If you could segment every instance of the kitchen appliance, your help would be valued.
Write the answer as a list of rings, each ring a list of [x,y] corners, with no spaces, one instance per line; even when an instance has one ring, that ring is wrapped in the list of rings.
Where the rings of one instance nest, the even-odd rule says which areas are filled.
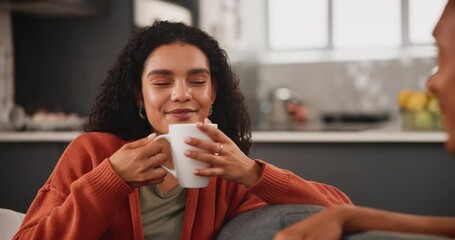
[[[290,99],[291,101],[292,94],[290,89],[285,87],[281,87],[276,89],[271,92],[270,101],[270,106],[271,108],[268,117],[269,122],[277,124],[283,124],[290,123],[291,120],[287,108],[287,103]]]

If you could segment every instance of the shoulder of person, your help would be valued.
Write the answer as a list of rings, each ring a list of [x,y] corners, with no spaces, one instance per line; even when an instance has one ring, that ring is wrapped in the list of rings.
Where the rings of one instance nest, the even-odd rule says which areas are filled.
[[[93,132],[88,133],[84,133],[76,137],[68,146],[63,153],[59,162],[64,161],[68,164],[72,163],[80,166],[89,165],[92,167],[99,165],[103,160],[109,157],[116,151],[124,145],[127,141],[111,133]]]
[[[87,132],[89,133],[84,133],[76,137],[69,145],[74,145],[82,147],[88,150],[95,150],[99,151],[101,147],[101,149],[109,150],[110,149],[116,150],[125,144],[127,141],[114,134],[110,133],[98,132]]]
[[[64,192],[68,193],[70,184],[99,165],[127,142],[121,138],[111,133],[92,132],[88,133],[84,133],[78,136],[70,143],[61,156],[51,176],[48,180],[48,183],[60,189]]]

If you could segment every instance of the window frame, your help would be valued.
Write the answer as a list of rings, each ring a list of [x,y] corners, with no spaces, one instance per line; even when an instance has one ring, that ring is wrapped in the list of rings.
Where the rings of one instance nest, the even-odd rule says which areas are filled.
[[[328,32],[327,33],[327,43],[325,47],[299,47],[289,48],[283,49],[273,48],[270,43],[270,31],[269,33],[270,17],[269,11],[270,5],[270,0],[267,0],[265,6],[266,4],[266,27],[266,48],[268,52],[277,52],[300,51],[305,51],[309,50],[318,51],[322,50],[331,51],[337,51],[341,49],[334,48],[333,25],[333,0],[327,0],[327,6],[328,15],[327,24],[326,28]],[[401,14],[401,43],[398,48],[407,48],[427,46],[433,46],[435,43],[413,43],[410,41],[409,10],[409,0],[400,0]]]

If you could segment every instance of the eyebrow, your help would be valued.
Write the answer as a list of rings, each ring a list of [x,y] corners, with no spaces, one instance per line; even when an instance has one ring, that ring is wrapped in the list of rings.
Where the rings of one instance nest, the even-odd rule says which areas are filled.
[[[170,75],[174,74],[174,72],[170,70],[164,69],[157,69],[150,71],[147,75],[147,77],[149,77],[153,75]],[[187,71],[187,72],[189,75],[206,74],[210,75],[210,73],[208,69],[204,68],[195,68]]]
[[[147,77],[150,77],[152,75],[172,75],[173,73],[172,71],[164,69],[158,69],[150,71],[147,75]]]
[[[208,69],[204,68],[196,68],[194,69],[190,69],[188,72],[189,75],[203,74],[207,74],[210,75],[210,73]]]

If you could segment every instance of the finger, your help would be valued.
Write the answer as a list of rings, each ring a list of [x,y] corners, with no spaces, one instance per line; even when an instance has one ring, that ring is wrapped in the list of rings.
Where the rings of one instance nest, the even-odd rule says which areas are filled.
[[[221,162],[217,161],[216,156],[211,153],[200,152],[189,150],[185,150],[184,155],[192,159],[206,163],[207,163],[213,166],[217,166],[221,164],[219,163]]]
[[[155,155],[154,155],[146,159],[145,159],[139,163],[140,168],[138,169],[141,174],[146,173],[153,170],[153,169],[160,168],[163,163],[167,161],[167,157],[166,154],[162,153],[160,153]]]
[[[223,176],[224,172],[224,169],[222,168],[209,168],[205,169],[195,169],[192,173],[198,176]]]
[[[211,140],[202,139],[198,138],[188,137],[184,139],[184,141],[185,143],[191,146],[193,146],[205,151],[211,153],[219,152],[220,148],[220,143],[215,142]]]
[[[164,177],[168,174],[167,171],[160,167],[156,168],[151,168],[147,171],[142,173],[141,175],[142,176],[138,178],[142,180],[138,181],[140,182],[144,185],[149,184],[154,184],[161,183],[164,179]]]
[[[211,119],[205,118],[204,121],[205,124],[209,123],[213,123],[209,120]]]
[[[157,179],[151,180],[146,183],[146,185],[156,185],[161,183],[164,182],[164,178],[160,178],[162,179]]]
[[[205,123],[197,122],[196,125],[198,128],[199,129],[212,139],[217,142],[225,142],[225,141],[227,137],[224,133],[217,128],[208,124]]]
[[[150,180],[159,179],[164,179],[164,177],[169,173],[166,170],[160,167],[156,167],[158,168],[153,168],[153,169],[148,172],[150,172],[150,176],[153,176],[153,179]]]
[[[146,137],[153,140],[156,138],[156,133],[153,133],[149,135]]]
[[[157,167],[163,164],[168,161],[168,158],[166,154],[162,153],[157,153],[159,154],[156,154],[150,157],[150,158],[152,161],[152,167]]]
[[[148,157],[150,157],[157,154],[162,151],[163,147],[162,144],[157,141],[152,141],[150,142],[149,142],[145,145],[141,147],[141,149],[143,156]]]
[[[134,141],[126,144],[123,146],[128,149],[135,149],[144,146],[148,143],[154,140],[147,137]]]

